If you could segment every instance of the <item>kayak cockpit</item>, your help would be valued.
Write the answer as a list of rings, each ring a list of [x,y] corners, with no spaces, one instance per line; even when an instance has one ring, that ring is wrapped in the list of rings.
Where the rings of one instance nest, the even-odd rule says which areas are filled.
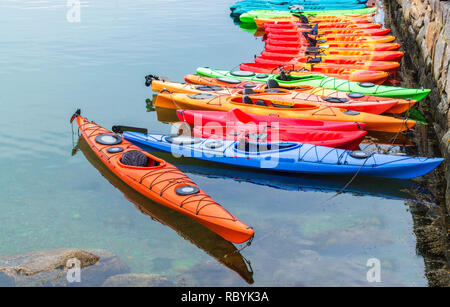
[[[311,104],[293,103],[285,101],[277,101],[276,103],[271,100],[265,99],[261,99],[257,97],[243,96],[237,96],[231,98],[230,103],[235,104],[242,104],[250,106],[263,107],[278,109],[284,108],[289,109],[293,109],[305,111],[316,110],[318,106]]]
[[[125,168],[129,168],[142,170],[147,169],[154,169],[163,167],[166,164],[164,160],[159,159],[145,152],[138,150],[131,150],[126,152],[121,155],[120,159],[117,160],[118,165]]]
[[[246,139],[242,139],[236,142],[234,146],[236,151],[251,153],[256,153],[271,152],[275,151],[279,152],[284,151],[291,150],[302,145],[301,143],[281,142],[267,143],[251,142]]]

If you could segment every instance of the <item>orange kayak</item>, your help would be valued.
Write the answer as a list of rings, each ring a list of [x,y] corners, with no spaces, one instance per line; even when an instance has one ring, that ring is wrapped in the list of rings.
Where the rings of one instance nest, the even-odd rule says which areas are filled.
[[[184,79],[187,83],[197,85],[201,85],[216,86],[223,87],[230,91],[235,88],[238,89],[249,88],[258,89],[262,89],[266,88],[266,84],[264,83],[249,81],[241,81],[236,79],[226,78],[216,78],[197,75],[189,74],[185,75]],[[155,86],[152,82],[152,90],[156,92],[160,92],[163,90],[155,90]]]
[[[370,23],[374,21],[374,19],[372,16],[362,15],[356,15],[352,16],[320,16],[308,17],[308,23],[341,23]],[[266,24],[276,23],[283,22],[299,22],[299,18],[294,16],[282,16],[284,17],[264,18],[254,18],[255,23],[258,28],[262,28]]]
[[[255,90],[260,90],[269,89],[266,83],[257,82],[223,78],[217,78],[195,75],[185,75],[185,81],[191,84],[198,85],[204,85],[214,87],[223,87],[227,92],[235,94],[240,92],[235,90],[241,90],[247,88],[251,88]],[[333,89],[329,89],[307,85],[298,85],[289,89],[296,92],[301,92],[305,94],[310,94],[323,97],[329,97],[348,98],[349,93],[337,91]],[[396,99],[396,104],[384,113],[389,113],[400,114],[405,112],[417,103],[417,100]],[[164,85],[162,82],[156,85],[152,85],[154,91],[159,92],[164,91]],[[382,97],[369,96],[365,96],[371,101],[375,100]],[[177,92],[173,87],[171,92]],[[179,91],[185,93],[185,91]]]
[[[388,79],[388,73],[383,71],[362,70],[356,69],[350,65],[340,64],[331,64],[333,63],[310,65],[312,64],[284,65],[257,63],[244,63],[240,65],[240,70],[258,73],[263,73],[276,74],[283,70],[290,70],[302,72],[306,71],[310,74],[317,73],[332,77],[358,82],[371,82],[375,84],[381,84]],[[295,71],[291,73],[295,75]]]
[[[305,49],[300,49],[295,52],[269,51],[264,51],[260,54],[263,56],[279,57],[290,58],[296,57],[315,56],[319,56],[323,58],[327,58],[331,56],[337,56],[345,58],[349,58],[349,57],[358,59],[362,61],[394,61],[399,62],[405,54],[400,51],[379,51],[371,50],[367,51],[359,49],[350,49],[346,48],[340,49],[335,49],[303,48]]]
[[[223,96],[242,95],[251,93],[252,97],[259,97],[263,99],[272,99],[272,98],[292,104],[299,103],[311,104],[319,106],[328,106],[375,114],[381,114],[385,112],[391,112],[390,110],[403,106],[407,110],[417,102],[402,99],[398,99],[382,97],[367,96],[357,93],[352,94],[308,86],[302,86],[296,89],[268,88],[266,84],[261,88],[248,89],[233,88],[216,85],[200,85],[154,80],[152,83],[152,90],[159,93],[165,91],[173,93],[182,93],[193,94],[210,93]]]
[[[408,129],[414,127],[415,121],[374,114],[359,112],[326,106],[324,107],[315,106],[311,104],[297,103],[292,104],[274,99],[263,99],[260,97],[248,95],[224,96],[209,94],[192,94],[170,93],[162,93],[156,96],[155,106],[164,108],[175,109],[191,109],[195,110],[228,111],[237,108],[246,113],[262,115],[297,118],[316,120],[329,121],[358,122],[364,123],[366,130],[390,132],[400,132]]]
[[[316,57],[308,56],[299,57],[269,56],[263,56],[255,57],[254,61],[257,63],[273,65],[274,67],[282,65],[302,65],[308,63],[312,65],[326,65],[326,67],[335,67],[362,70],[383,71],[391,73],[396,73],[400,65],[398,62],[390,61],[377,61],[369,60],[370,56],[362,57],[359,58],[352,56],[328,55],[330,56],[320,56]]]
[[[241,243],[253,238],[254,230],[241,222],[213,200],[182,172],[172,165],[144,151],[125,140],[120,136],[80,116],[81,112],[77,111],[72,118],[71,123],[75,118],[81,134],[93,151],[110,170],[124,182],[139,193],[160,204],[186,215],[202,224],[227,240],[236,243]],[[137,158],[133,162],[133,155]],[[145,166],[134,166],[139,164]]]

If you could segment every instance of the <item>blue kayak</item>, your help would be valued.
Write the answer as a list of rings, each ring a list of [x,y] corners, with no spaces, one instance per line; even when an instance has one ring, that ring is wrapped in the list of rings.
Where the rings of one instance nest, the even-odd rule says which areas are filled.
[[[291,142],[272,143],[268,144],[247,142],[243,140],[239,141],[219,140],[196,138],[185,136],[170,136],[158,134],[146,134],[125,131],[123,137],[144,149],[149,148],[170,152],[176,156],[188,157],[213,162],[236,166],[292,173],[324,174],[333,175],[352,175],[358,173],[359,175],[403,179],[408,179],[421,176],[431,171],[439,165],[443,160],[442,158],[429,158],[398,155],[371,154],[360,151],[351,151],[314,145]]]
[[[240,6],[239,6],[232,10],[231,15],[236,16],[255,10],[265,10],[288,11],[294,10],[296,11],[303,10],[310,11],[333,10],[359,9],[367,8],[366,4],[302,4],[301,7],[286,5],[262,4],[261,5],[257,4],[249,4]]]

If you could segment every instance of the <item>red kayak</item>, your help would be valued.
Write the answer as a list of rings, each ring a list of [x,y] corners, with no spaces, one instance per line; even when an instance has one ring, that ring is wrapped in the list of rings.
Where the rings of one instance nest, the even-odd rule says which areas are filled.
[[[383,71],[378,71],[355,69],[356,66],[343,64],[325,63],[326,64],[321,63],[314,65],[301,63],[303,64],[284,65],[284,66],[275,64],[255,63],[242,63],[240,66],[240,70],[245,71],[250,71],[255,73],[272,74],[276,74],[283,70],[287,69],[297,71],[307,71],[311,74],[323,74],[327,76],[358,82],[371,82],[375,84],[382,84],[389,76],[387,72]]]
[[[395,40],[395,37],[386,35],[378,36],[369,36],[367,35],[363,36],[350,34],[333,34],[329,35],[325,35],[318,38],[323,39],[326,44],[337,42],[356,43],[354,42],[363,43],[369,43],[373,44],[380,43],[389,43]],[[282,41],[289,43],[291,42],[296,43],[307,45],[308,43],[305,38],[301,35],[293,35],[273,34],[269,33],[264,41],[271,41],[275,40]]]
[[[225,127],[221,125],[213,126],[209,124],[205,126],[195,126],[193,132],[194,137],[202,138],[223,139],[237,141],[244,139],[255,142],[284,142],[291,141],[315,145],[351,150],[359,149],[359,145],[364,138],[367,132],[362,130],[346,131],[334,131],[302,129],[297,126],[286,126],[280,127],[276,124],[253,124],[236,122],[232,125],[228,123]]]
[[[365,125],[363,123],[330,121],[312,120],[274,116],[259,115],[253,114],[248,114],[236,108],[227,112],[215,111],[189,110],[177,110],[177,116],[181,122],[185,122],[193,126],[202,126],[209,125],[226,127],[228,125],[253,123],[257,125],[267,123],[278,123],[280,128],[287,127],[294,127],[310,130],[341,131],[358,131],[363,130]]]
[[[345,48],[349,48],[353,49],[357,48],[361,50],[378,50],[380,51],[397,50],[401,48],[401,43],[366,43],[346,41],[347,42],[330,41],[326,41],[326,49],[331,48],[338,48],[340,49]],[[283,40],[267,39],[265,42],[265,50],[278,51],[295,51],[306,48],[306,43],[292,42],[287,42]]]
[[[387,35],[390,31],[390,29],[383,28],[367,29],[330,28],[319,29],[319,35],[337,35],[335,34],[343,35],[378,36]],[[266,33],[267,37],[278,35],[288,36],[290,35],[294,36],[298,36],[304,33],[308,33],[312,31],[309,29],[298,28],[296,29],[289,29],[267,28]]]
[[[399,67],[399,63],[394,61],[378,61],[372,60],[370,56],[363,56],[357,57],[353,56],[333,55],[325,55],[316,57],[308,56],[299,57],[273,56],[261,56],[255,57],[254,62],[256,63],[273,65],[273,67],[284,65],[295,65],[307,63],[314,64],[322,63],[334,68],[342,68],[377,71],[385,71],[391,73],[397,72]],[[333,64],[331,66],[327,64]]]
[[[278,57],[290,58],[297,57],[303,57],[316,55],[321,57],[326,56],[335,55],[337,56],[357,58],[360,60],[383,61],[393,61],[398,62],[404,57],[404,53],[400,51],[382,51],[370,50],[366,51],[359,49],[344,48],[334,49],[325,49],[319,50],[315,53],[306,48],[305,48],[294,51],[293,50],[281,51],[264,51],[260,54],[263,56]]]

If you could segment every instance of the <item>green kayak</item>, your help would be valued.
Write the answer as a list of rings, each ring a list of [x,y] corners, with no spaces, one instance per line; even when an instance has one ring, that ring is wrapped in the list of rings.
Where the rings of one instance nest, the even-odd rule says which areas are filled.
[[[300,12],[286,11],[264,10],[258,10],[250,11],[241,15],[240,16],[240,21],[244,23],[254,23],[254,18],[265,18],[282,17],[289,16],[300,13],[305,16],[326,16],[349,15],[361,15],[373,13],[377,11],[377,7],[371,7],[371,8],[343,10],[334,10],[312,11],[304,11]]]
[[[365,82],[360,83],[326,76],[319,74],[313,74],[297,76],[292,75],[288,75],[288,80],[281,80],[280,74],[256,74],[252,72],[244,71],[233,71],[213,69],[206,67],[199,67],[196,71],[197,75],[215,78],[229,78],[237,80],[265,83],[270,79],[274,79],[282,86],[289,87],[293,87],[301,85],[308,85],[316,87],[320,87],[345,92],[353,92],[360,93],[371,96],[388,97],[400,99],[411,99],[419,101],[425,98],[431,90],[427,89],[411,89],[398,87],[379,85],[374,85],[373,83]]]

